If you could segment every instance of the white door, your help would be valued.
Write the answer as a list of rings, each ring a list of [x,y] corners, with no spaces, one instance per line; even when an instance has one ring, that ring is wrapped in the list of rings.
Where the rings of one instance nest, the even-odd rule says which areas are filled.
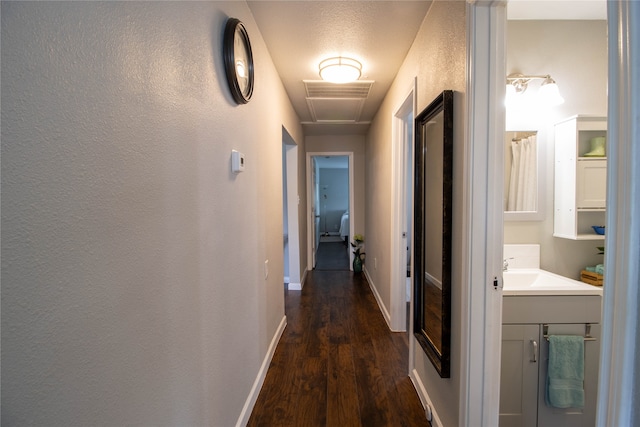
[[[313,194],[311,198],[312,202],[311,207],[311,216],[310,220],[311,226],[311,252],[312,270],[316,265],[316,254],[319,243],[319,225],[320,220],[319,203],[319,195],[317,179],[317,166],[315,157],[311,157],[311,187]]]
[[[296,290],[301,289],[300,241],[299,222],[298,159],[298,147],[295,142],[283,127],[283,205],[284,252],[284,278],[289,290]]]
[[[411,262],[413,203],[412,197],[413,193],[412,177],[413,171],[413,130],[414,108],[414,86],[412,85],[402,104],[396,111],[393,124],[394,128],[393,153],[392,167],[393,171],[393,187],[392,236],[392,271],[390,317],[390,326],[393,331],[407,331],[407,303],[410,299],[411,291]]]

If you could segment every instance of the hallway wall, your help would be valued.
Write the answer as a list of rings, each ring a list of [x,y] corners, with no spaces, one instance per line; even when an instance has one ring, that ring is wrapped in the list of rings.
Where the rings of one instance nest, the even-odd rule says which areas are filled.
[[[273,338],[284,319],[282,231],[282,125],[305,152],[301,128],[251,14],[244,2],[2,2],[1,74],[2,106],[2,425],[78,425],[231,426],[237,422]],[[244,21],[252,42],[256,72],[255,91],[249,105],[235,106],[225,80],[221,46],[224,26],[229,15]],[[246,171],[237,175],[229,170],[232,148],[246,154]],[[269,260],[269,277],[264,276],[264,260]]]
[[[451,1],[439,1],[433,3],[407,56],[393,84],[375,118],[367,138],[366,180],[367,184],[366,217],[367,259],[378,258],[377,269],[371,267],[372,263],[368,263],[367,269],[384,304],[390,308],[390,294],[391,203],[392,120],[397,108],[402,104],[415,78],[417,78],[417,115],[438,95],[445,89],[454,89],[454,180],[452,286],[459,289],[462,281],[461,255],[462,191],[465,118],[465,103],[466,31],[465,2]],[[447,426],[458,425],[458,403],[460,399],[460,311],[461,301],[459,292],[452,291],[452,334],[451,379],[441,379],[420,346],[416,344],[414,353],[416,370],[427,391],[442,422]]]

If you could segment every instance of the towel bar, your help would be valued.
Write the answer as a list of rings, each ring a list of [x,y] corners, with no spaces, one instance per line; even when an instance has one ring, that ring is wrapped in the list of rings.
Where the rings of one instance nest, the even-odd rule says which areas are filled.
[[[587,323],[586,325],[585,323],[585,328],[584,341],[596,341],[597,339],[591,336],[590,332],[591,330],[591,324]],[[543,324],[543,338],[547,341],[549,341],[549,336],[548,331],[549,325],[547,324]]]

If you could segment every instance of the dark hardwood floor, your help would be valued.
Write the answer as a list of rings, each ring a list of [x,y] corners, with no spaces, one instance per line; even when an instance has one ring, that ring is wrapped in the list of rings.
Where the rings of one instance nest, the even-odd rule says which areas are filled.
[[[390,332],[381,314],[374,297],[364,277],[348,271],[316,271],[311,272],[302,291],[286,291],[286,312],[288,324],[278,345],[249,422],[247,426],[366,426],[428,426],[422,406],[408,376],[408,347],[407,334]]]

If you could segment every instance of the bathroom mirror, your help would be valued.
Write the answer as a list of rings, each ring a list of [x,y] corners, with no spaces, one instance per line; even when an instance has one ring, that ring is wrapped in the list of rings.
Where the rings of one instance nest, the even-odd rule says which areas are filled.
[[[414,182],[415,218],[414,248],[415,252],[414,271],[414,335],[441,377],[449,378],[450,371],[451,279],[452,196],[453,166],[453,91],[443,91],[415,120],[415,178]]]
[[[541,206],[542,202],[541,192],[543,177],[541,170],[542,164],[537,131],[505,131],[505,152],[504,197],[503,201],[504,207],[504,221],[531,221],[544,219],[543,210]]]

